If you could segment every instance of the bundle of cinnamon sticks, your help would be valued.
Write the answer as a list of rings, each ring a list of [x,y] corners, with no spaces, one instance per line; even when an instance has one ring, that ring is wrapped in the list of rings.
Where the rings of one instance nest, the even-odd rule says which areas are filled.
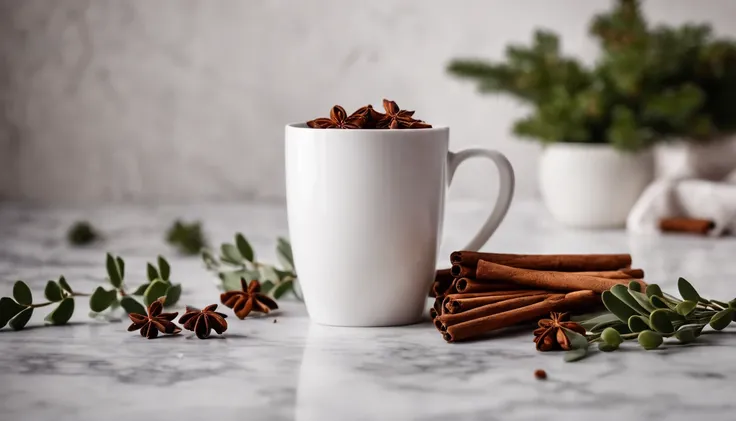
[[[524,255],[457,251],[450,254],[451,268],[438,270],[429,295],[436,298],[431,313],[434,324],[448,342],[460,341],[476,337],[491,331],[538,319],[554,311],[584,311],[601,305],[600,294],[616,284],[626,284],[635,279],[645,287],[643,269],[631,269],[631,256],[626,254],[568,255]]]

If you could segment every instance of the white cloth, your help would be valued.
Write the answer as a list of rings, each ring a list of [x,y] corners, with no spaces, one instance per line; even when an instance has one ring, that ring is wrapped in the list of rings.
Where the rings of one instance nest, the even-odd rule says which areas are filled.
[[[708,235],[719,236],[728,231],[732,234],[736,234],[736,170],[724,180],[719,182],[696,179],[663,179],[654,181],[643,193],[630,212],[627,221],[627,230],[632,233],[649,234],[660,232],[658,226],[660,218],[669,217],[684,217],[706,219],[712,220],[716,226]]]

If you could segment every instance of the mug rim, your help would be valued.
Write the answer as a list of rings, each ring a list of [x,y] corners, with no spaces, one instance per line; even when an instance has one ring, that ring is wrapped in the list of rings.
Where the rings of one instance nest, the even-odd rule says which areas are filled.
[[[350,130],[333,128],[319,129],[309,128],[305,122],[294,122],[292,123],[286,124],[286,128],[316,130],[322,130],[346,132],[376,132],[383,133],[390,132],[394,133],[409,132],[432,132],[449,130],[449,126],[444,125],[434,126],[430,128],[420,128],[414,129],[410,128],[400,129],[348,129]]]

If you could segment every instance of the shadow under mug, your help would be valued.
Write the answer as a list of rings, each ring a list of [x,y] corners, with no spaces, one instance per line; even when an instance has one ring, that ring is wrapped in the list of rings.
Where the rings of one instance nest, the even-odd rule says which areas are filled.
[[[318,324],[341,326],[386,326],[410,324],[420,320],[426,304],[427,293],[433,279],[441,235],[446,190],[458,166],[468,158],[481,157],[490,159],[498,168],[500,184],[498,197],[489,217],[464,250],[477,250],[487,241],[502,221],[511,203],[514,189],[514,174],[510,162],[500,152],[483,149],[469,149],[457,153],[449,152],[449,127],[424,129],[372,130],[311,129],[304,124],[290,124],[285,129],[286,184],[289,229],[297,274],[310,318]]]

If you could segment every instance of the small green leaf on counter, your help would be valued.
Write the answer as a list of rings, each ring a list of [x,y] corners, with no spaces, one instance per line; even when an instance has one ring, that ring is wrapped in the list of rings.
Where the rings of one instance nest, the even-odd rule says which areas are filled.
[[[65,324],[69,321],[73,314],[75,305],[74,300],[71,296],[62,300],[55,310],[54,310],[46,316],[45,320],[49,322],[54,325],[61,325]]]
[[[10,320],[9,325],[13,330],[20,330],[24,328],[30,319],[33,313],[33,307],[27,307]]]
[[[50,301],[55,302],[61,301],[63,299],[62,292],[61,288],[58,283],[52,280],[49,280],[46,285],[44,292],[44,296]]]
[[[32,293],[30,289],[26,283],[20,280],[15,282],[13,289],[13,296],[19,304],[28,306],[32,304]]]

